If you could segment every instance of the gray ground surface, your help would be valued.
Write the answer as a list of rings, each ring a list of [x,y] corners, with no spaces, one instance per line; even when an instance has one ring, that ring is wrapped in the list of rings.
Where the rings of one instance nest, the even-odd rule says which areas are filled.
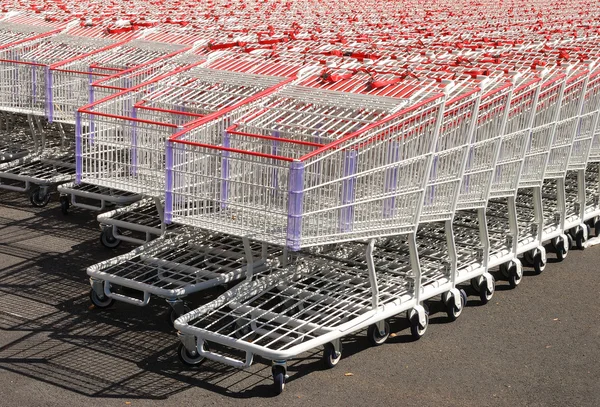
[[[600,247],[571,252],[563,263],[551,263],[541,276],[533,276],[529,269],[523,283],[514,291],[502,280],[491,303],[483,307],[471,291],[467,308],[459,320],[451,324],[434,303],[431,325],[425,337],[413,343],[403,317],[391,322],[396,336],[379,348],[370,348],[363,333],[344,339],[344,358],[334,370],[322,370],[319,350],[291,362],[290,377],[285,393],[277,399],[271,398],[270,368],[260,360],[248,371],[239,371],[208,362],[195,371],[182,368],[175,353],[178,338],[166,325],[166,304],[159,299],[144,309],[119,303],[107,312],[89,308],[86,266],[134,248],[123,244],[116,252],[101,248],[95,214],[74,210],[66,219],[61,213],[55,198],[47,208],[32,209],[25,196],[0,191],[0,406],[57,406],[262,405],[280,403],[287,405],[509,406],[600,406],[600,304],[598,300]],[[194,304],[201,303],[202,297],[191,299]]]

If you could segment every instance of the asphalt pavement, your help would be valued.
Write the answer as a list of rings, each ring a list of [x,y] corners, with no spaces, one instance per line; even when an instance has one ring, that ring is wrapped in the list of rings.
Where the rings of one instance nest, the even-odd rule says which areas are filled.
[[[384,345],[370,348],[364,332],[344,338],[344,356],[335,369],[323,370],[318,349],[290,362],[288,381],[283,395],[273,398],[270,365],[259,358],[249,370],[237,370],[207,361],[195,370],[183,367],[175,354],[178,340],[174,331],[168,326],[165,301],[156,299],[145,309],[120,303],[105,311],[91,308],[85,267],[135,248],[126,244],[113,251],[100,246],[96,214],[75,209],[66,217],[61,214],[56,195],[46,208],[34,209],[24,195],[0,191],[0,406],[228,406],[294,405],[331,406],[600,406],[600,245],[581,251],[574,250],[559,264],[551,252],[546,270],[537,277],[528,267],[523,282],[513,291],[506,281],[499,281],[492,302],[483,306],[473,291],[469,291],[469,304],[458,320],[452,323],[436,304],[432,304],[430,326],[422,340],[413,341],[403,316],[391,321],[393,335]],[[195,306],[207,299],[201,295],[190,299]],[[208,293],[209,299],[218,293]]]

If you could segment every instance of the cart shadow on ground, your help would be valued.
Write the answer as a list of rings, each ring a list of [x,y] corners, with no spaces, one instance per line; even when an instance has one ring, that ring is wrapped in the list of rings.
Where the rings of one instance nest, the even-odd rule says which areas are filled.
[[[91,397],[142,399],[165,399],[196,386],[231,398],[269,397],[273,395],[271,369],[268,361],[257,358],[251,369],[239,370],[208,361],[195,368],[186,367],[178,360],[176,348],[179,342],[175,333],[166,321],[167,305],[161,300],[153,300],[147,308],[118,303],[108,310],[93,309],[88,298],[90,287],[84,270],[88,266],[130,250],[134,247],[125,244],[117,250],[108,250],[100,246],[95,213],[75,213],[64,218],[56,201],[45,208],[31,208],[22,194],[8,194],[0,202],[0,256],[8,259],[0,264],[0,368]],[[323,369],[320,348],[288,362],[289,383]],[[406,318],[402,315],[390,321],[394,335],[387,341],[393,344],[413,341]],[[364,333],[343,338],[343,359],[368,349],[369,345]],[[431,324],[450,322],[439,304],[431,304]],[[191,299],[195,307],[220,293],[216,291]],[[469,306],[477,306],[477,301],[470,292]]]

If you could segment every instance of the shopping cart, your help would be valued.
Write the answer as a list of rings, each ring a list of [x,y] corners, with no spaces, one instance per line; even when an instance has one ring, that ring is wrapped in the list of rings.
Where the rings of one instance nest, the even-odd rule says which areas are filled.
[[[445,188],[434,189],[442,168],[434,166],[434,156],[441,164],[443,155],[462,147],[452,143],[463,135],[451,123],[457,111],[471,113],[479,98],[476,89],[457,98],[456,112],[444,114],[444,98],[438,94],[440,87],[420,81],[400,81],[387,77],[370,81],[363,75],[327,71],[273,94],[258,107],[237,120],[205,120],[170,139],[172,155],[169,163],[166,214],[173,222],[212,229],[228,228],[229,233],[260,239],[295,251],[312,246],[317,254],[300,253],[293,264],[247,280],[214,301],[178,319],[174,324],[182,333],[181,360],[194,365],[207,358],[238,367],[249,367],[255,354],[275,361],[273,373],[278,392],[283,390],[286,360],[312,348],[325,344],[324,361],[331,368],[341,359],[341,337],[369,326],[373,344],[383,344],[390,332],[385,318],[407,311],[415,338],[424,335],[429,319],[422,301],[451,289],[447,279],[449,266],[443,273],[431,258],[420,259],[415,235],[423,207],[428,206],[427,220],[436,220],[434,213],[454,209],[452,204],[436,206],[425,194],[441,194]],[[205,340],[246,353],[244,361],[205,348]],[[362,234],[365,238],[392,237],[381,242],[333,244],[355,239]],[[223,315],[230,317],[224,332],[220,329]],[[446,126],[446,137],[437,141],[437,133]],[[438,275],[420,272],[426,265]],[[203,323],[217,315],[217,324]],[[231,124],[223,134],[223,121]],[[399,246],[409,247],[406,252],[398,251]],[[447,190],[456,184],[451,177]],[[243,192],[252,185],[253,193]]]

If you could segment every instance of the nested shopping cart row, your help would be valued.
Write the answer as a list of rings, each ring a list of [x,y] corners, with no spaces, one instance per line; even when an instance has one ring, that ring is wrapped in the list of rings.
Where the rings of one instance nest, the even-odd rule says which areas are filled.
[[[367,90],[366,95],[373,96],[372,92],[379,93],[379,96],[390,97],[387,95],[399,95],[406,96],[415,91],[405,84],[403,87],[397,85],[402,82],[396,78],[390,78],[382,77],[379,82],[380,88],[373,87],[373,78],[369,77],[368,79],[362,78],[362,85],[360,79],[360,75],[357,77],[355,73],[350,74],[346,73],[324,72],[319,75],[314,75],[299,84],[291,85],[274,94],[277,98],[270,97],[261,108],[254,111],[247,112],[245,116],[243,115],[238,119],[240,126],[233,125],[226,128],[225,136],[235,135],[239,136],[239,140],[234,140],[239,143],[246,137],[256,138],[261,140],[261,144],[256,143],[260,148],[246,152],[240,149],[239,145],[233,144],[218,146],[201,143],[197,141],[184,140],[183,144],[195,148],[200,147],[209,150],[214,149],[226,152],[230,154],[220,154],[221,162],[216,164],[199,160],[191,159],[194,154],[187,154],[187,163],[191,162],[200,163],[201,167],[196,167],[193,174],[197,176],[201,189],[196,189],[193,191],[206,191],[206,184],[202,184],[206,178],[210,178],[211,174],[207,173],[206,169],[217,169],[220,171],[226,170],[229,178],[230,160],[234,153],[241,154],[246,154],[253,157],[280,161],[293,162],[293,160],[285,160],[285,156],[273,153],[283,151],[287,152],[292,150],[287,150],[283,147],[279,148],[283,139],[281,134],[285,134],[288,137],[292,135],[300,138],[293,143],[288,140],[285,143],[296,144],[304,148],[312,147],[316,152],[323,147],[322,143],[316,143],[315,140],[321,141],[323,140],[330,141],[332,137],[336,135],[336,124],[341,124],[346,128],[351,128],[361,124],[350,120],[346,120],[347,117],[356,117],[354,116],[336,116],[332,117],[343,120],[336,122],[332,120],[331,114],[324,114],[328,109],[332,109],[333,107],[329,105],[319,112],[316,101],[322,102],[325,98],[321,98],[309,99],[310,109],[306,111],[312,114],[314,109],[317,109],[315,117],[327,118],[326,123],[317,121],[311,119],[312,115],[303,114],[304,110],[297,103],[292,110],[286,104],[292,97],[289,93],[290,88],[295,90],[294,95],[303,95],[301,86],[308,87],[307,85],[315,86],[317,83],[320,90],[326,90],[332,92],[347,92],[361,90]],[[526,158],[539,156],[540,154],[531,143],[535,138],[533,129],[541,126],[535,126],[536,117],[548,117],[547,109],[556,105],[559,91],[554,89],[562,89],[563,93],[565,85],[561,85],[561,81],[566,84],[567,80],[565,75],[555,75],[548,78],[542,77],[526,77],[520,80],[512,80],[508,77],[504,80],[510,85],[506,85],[510,92],[510,97],[503,112],[502,108],[497,108],[496,117],[502,117],[505,122],[505,134],[502,139],[502,148],[498,148],[499,153],[497,166],[491,167],[496,169],[495,174],[494,182],[490,182],[490,191],[492,196],[499,197],[511,191],[514,194],[518,188],[518,178],[521,173]],[[217,184],[218,188],[214,188],[215,184],[214,181],[209,181],[214,189],[210,190],[213,195],[204,196],[192,205],[185,203],[185,208],[193,215],[195,213],[204,216],[222,211],[224,209],[228,209],[231,197],[231,192],[235,192],[238,188],[229,189],[229,182],[240,182],[234,178],[221,179]],[[440,292],[433,290],[429,294],[433,296],[444,292],[446,299],[453,298],[460,298],[460,293],[457,297],[447,294],[453,290],[452,285],[447,285],[441,284],[440,276],[445,276],[449,282],[454,274],[452,264],[453,260],[448,252],[442,250],[440,254],[436,256],[430,250],[427,254],[422,252],[423,258],[427,256],[431,256],[436,260],[435,264],[445,264],[439,260],[445,256],[449,260],[444,266],[446,272],[440,272],[440,267],[433,267],[418,278],[419,283],[426,282],[434,282],[438,290],[442,287]],[[224,121],[221,114],[208,118],[201,118],[196,125],[203,130],[203,134],[214,138],[206,140],[222,140],[223,135],[216,131],[210,132],[207,128],[211,122],[216,120],[220,125],[216,127],[222,132],[224,128],[221,122]],[[433,233],[430,229],[414,235],[414,253],[419,254],[416,241],[420,242],[418,248],[436,248],[430,244],[435,239],[435,230]],[[345,221],[352,219],[348,214],[348,210],[344,211],[342,210],[336,218],[336,229],[345,232],[354,228],[355,224],[349,224]],[[341,169],[345,177],[350,180],[360,173],[355,170],[348,170],[353,167],[347,164],[350,158],[344,155],[344,159],[337,161],[343,163]],[[365,147],[367,151],[371,151],[374,147],[383,137],[377,134],[355,145],[361,147]],[[271,166],[270,169],[276,171],[252,171],[251,163],[245,167],[244,174],[250,174],[254,172],[261,176],[272,177],[274,172],[284,171],[280,167]],[[446,103],[444,103],[444,113],[438,113],[439,125],[437,129],[439,135],[444,134],[444,129],[448,129],[443,125],[445,119],[449,117],[446,113]],[[484,293],[485,297],[489,297],[493,292],[493,288],[489,289],[490,284],[488,279],[484,285],[480,287]],[[268,127],[268,131],[261,134],[257,134],[258,125],[262,125],[264,122],[265,126],[274,126],[274,124],[281,127],[275,129]],[[432,163],[440,156],[432,153],[431,158],[431,175],[435,174],[438,167]],[[271,194],[263,194],[258,198],[271,198],[276,197],[277,189],[271,186]],[[282,120],[278,120],[284,112],[286,114],[291,114],[291,123],[287,123]],[[418,304],[414,309],[414,313],[419,316],[419,321],[421,316],[425,319],[426,313],[420,311]],[[185,164],[182,160],[178,161],[174,158],[183,153],[174,150],[173,155],[175,164]],[[343,108],[348,108],[348,106],[337,103],[334,109],[343,114]],[[409,250],[404,252],[405,260],[411,258],[410,238],[408,244]],[[421,210],[426,206],[428,194],[422,193],[423,198]],[[180,186],[184,186],[189,189],[190,187],[197,188],[189,182],[180,182]],[[368,153],[362,156],[357,153],[350,157],[356,160],[360,157],[369,157]],[[177,189],[174,189],[174,193],[171,199],[176,202],[179,198],[177,194]],[[354,184],[346,183],[346,188],[352,187],[350,195],[354,193]],[[237,221],[238,214],[226,215],[231,217],[231,221]],[[438,209],[435,213],[443,219],[444,213]],[[424,323],[421,325],[415,324],[417,331],[422,331]],[[492,193],[493,189],[491,185],[498,184],[496,194]],[[469,230],[470,225],[466,225],[464,223],[460,225],[465,230]],[[350,203],[349,207],[353,210],[354,201],[349,200],[346,204]],[[481,113],[481,122],[484,122],[487,114]],[[341,193],[340,197],[347,200],[348,194]],[[316,123],[320,124],[315,132],[315,127],[308,127]],[[272,136],[274,130],[280,132],[277,137]],[[463,158],[464,168],[468,167],[466,158]],[[262,152],[266,150],[264,144],[269,147],[270,153]],[[339,351],[333,344],[334,356]],[[473,238],[462,232],[459,234],[468,238]],[[483,104],[478,100],[478,106],[487,106],[489,105]],[[169,171],[167,166],[167,184],[169,181]],[[252,206],[245,204],[246,208],[252,211]],[[361,111],[361,113],[373,115],[373,112],[368,112]],[[356,134],[350,133],[354,136],[361,136],[360,131]],[[469,134],[463,127],[461,133]],[[425,243],[421,243],[422,239],[429,239]],[[435,147],[432,146],[432,152],[437,148],[437,142]],[[574,76],[573,83],[580,76]],[[301,99],[301,102],[307,103],[307,99]],[[241,172],[237,172],[235,176],[240,177]],[[289,244],[287,233],[285,243]],[[265,240],[260,234],[258,240]],[[248,131],[251,127],[254,132],[252,134]],[[512,180],[506,173],[513,175]],[[206,356],[206,352],[197,354]],[[585,77],[589,79],[589,71]],[[449,246],[452,247],[454,243],[450,242]],[[512,254],[513,258],[516,259],[516,254]],[[297,101],[298,96],[295,96],[294,101]],[[463,181],[463,187],[468,184]],[[227,188],[225,194],[223,186]],[[439,238],[438,232],[437,240],[444,240]],[[460,309],[460,305],[457,305],[456,309]],[[173,181],[176,186],[178,181]],[[425,215],[423,220],[428,220]],[[224,114],[230,114],[229,110]],[[303,131],[297,131],[298,127]],[[379,324],[379,328],[385,325]],[[273,150],[274,144],[277,149]],[[168,194],[167,195],[167,202],[169,201]],[[455,301],[456,305],[461,303]],[[320,151],[327,151],[326,148]],[[451,202],[450,205],[457,205]],[[186,348],[186,351],[193,352]],[[227,164],[223,165],[223,160]],[[357,164],[356,168],[361,168]],[[427,181],[427,176],[423,178]],[[453,236],[453,232],[448,235]],[[325,243],[335,243],[330,241]],[[292,244],[289,248],[294,248]],[[438,219],[432,218],[431,221]],[[254,235],[249,237],[256,238]],[[421,263],[418,259],[417,264]],[[337,74],[338,80],[335,80]],[[325,100],[331,100],[330,97]],[[457,203],[457,194],[455,200]],[[276,199],[271,202],[277,202]],[[215,216],[221,216],[220,213]],[[188,134],[187,130],[184,135]],[[448,102],[452,102],[451,98]],[[348,103],[352,101],[344,101]],[[450,130],[447,134],[451,134]],[[405,151],[409,151],[408,147]],[[167,150],[167,158],[169,153]],[[177,177],[173,176],[173,180]],[[424,188],[422,192],[426,192]],[[468,244],[468,240],[464,243]],[[500,90],[503,87],[499,86]],[[502,107],[502,104],[497,105]],[[190,132],[196,129],[191,129]],[[181,138],[181,135],[176,136]],[[529,150],[529,155],[526,154]],[[480,231],[483,228],[479,227]],[[258,162],[262,164],[259,159]],[[425,174],[430,172],[428,170]],[[181,223],[186,222],[177,221]],[[491,285],[493,286],[493,279]],[[512,172],[510,168],[513,168]]]
[[[440,297],[451,320],[461,315],[467,299],[464,284],[471,283],[484,303],[493,298],[496,266],[514,288],[522,280],[521,256],[540,273],[546,264],[545,242],[552,241],[561,260],[567,255],[571,239],[580,247],[598,216],[599,75],[594,17],[582,2],[565,8],[553,5],[538,15],[528,9],[517,19],[510,13],[491,24],[486,17],[498,11],[489,6],[473,12],[460,3],[436,14],[411,4],[401,25],[390,10],[381,16],[382,4],[361,3],[353,16],[328,5],[297,2],[276,9],[273,2],[250,3],[254,16],[226,1],[214,3],[225,11],[210,15],[214,4],[201,5],[195,14],[184,1],[176,6],[192,15],[169,15],[171,30],[156,22],[133,24],[134,16],[123,13],[116,22],[92,18],[76,24],[62,22],[2,47],[0,105],[9,114],[28,113],[34,153],[14,148],[0,169],[0,179],[45,186],[75,180],[61,188],[63,212],[71,206],[103,211],[109,203],[122,206],[98,217],[105,226],[101,241],[110,248],[121,240],[144,244],[132,252],[89,268],[92,302],[101,309],[116,300],[144,307],[153,295],[166,299],[173,309],[169,317],[181,333],[180,359],[193,366],[206,359],[247,368],[257,355],[272,361],[276,390],[283,390],[287,360],[323,345],[325,365],[332,368],[341,358],[343,337],[366,327],[371,344],[382,344],[390,333],[388,319],[406,313],[415,339],[425,334],[429,319],[426,302]],[[191,312],[183,303],[185,296],[222,285],[229,289],[215,300]],[[51,129],[60,135],[47,143],[41,116],[58,123]],[[388,6],[399,13],[408,4],[400,1]],[[46,200],[45,189],[33,195],[40,204]],[[132,239],[122,229],[142,234]],[[348,30],[332,29],[343,22]]]
[[[305,281],[301,273],[278,280],[282,275],[276,274],[243,283],[216,300],[176,321],[176,325],[182,332],[181,359],[194,365],[205,358],[244,368],[253,362],[253,355],[259,355],[274,361],[273,375],[277,386],[282,389],[285,372],[285,360],[318,345],[325,345],[324,357],[326,364],[335,365],[341,354],[340,338],[347,334],[350,326],[358,330],[371,325],[368,336],[374,344],[386,338],[385,318],[407,310],[412,322],[414,336],[420,336],[426,327],[426,314],[420,306],[420,299],[427,299],[443,293],[445,302],[453,298],[449,287],[443,283],[452,277],[452,250],[440,250],[440,244],[431,244],[434,239],[438,241],[448,240],[448,234],[440,234],[430,229],[413,235],[404,242],[409,248],[401,251],[402,239],[394,238],[393,253],[401,258],[414,277],[402,280],[408,286],[415,284],[415,298],[405,297],[404,307],[386,304],[385,311],[377,310],[377,278],[386,279],[385,266],[403,263],[397,256],[378,269],[372,251],[365,250],[364,268],[373,274],[361,277],[347,276],[348,252],[327,259],[327,274],[322,281],[318,272],[307,273]],[[510,149],[517,150],[515,161],[519,162],[518,171],[512,171],[516,180],[508,207],[515,201],[519,176],[528,157],[539,155],[531,142],[535,139],[536,119],[548,114],[545,110],[555,103],[561,92],[548,90],[563,79],[565,84],[557,87],[564,92],[567,81],[566,76],[560,76],[549,79],[543,78],[514,86],[511,102],[508,106],[506,143],[500,151],[500,157],[507,157]],[[336,278],[356,284],[356,290],[362,284],[369,287],[355,301],[340,301],[337,295],[343,291],[336,284]],[[239,356],[235,357],[213,350],[213,344],[226,346]],[[488,289],[492,282],[478,287],[488,299],[494,291]],[[524,131],[520,149],[513,140],[521,140],[511,135]],[[515,271],[511,279],[515,286],[520,280],[519,271]],[[345,283],[344,288],[354,295],[354,285]],[[460,302],[454,301],[453,315],[460,310]],[[406,292],[398,288],[395,300],[399,300]],[[342,263],[339,268],[331,265],[334,258]],[[560,106],[568,115],[568,101]],[[462,223],[463,230],[473,229],[472,225]],[[518,252],[505,255],[514,261]],[[373,240],[368,247],[378,248],[377,242]],[[504,266],[507,273],[514,267]],[[342,324],[340,330],[335,329],[337,323]],[[280,293],[289,293],[283,300]],[[352,263],[354,271],[361,269]],[[576,82],[577,75],[570,82]],[[304,313],[304,307],[311,310]]]

